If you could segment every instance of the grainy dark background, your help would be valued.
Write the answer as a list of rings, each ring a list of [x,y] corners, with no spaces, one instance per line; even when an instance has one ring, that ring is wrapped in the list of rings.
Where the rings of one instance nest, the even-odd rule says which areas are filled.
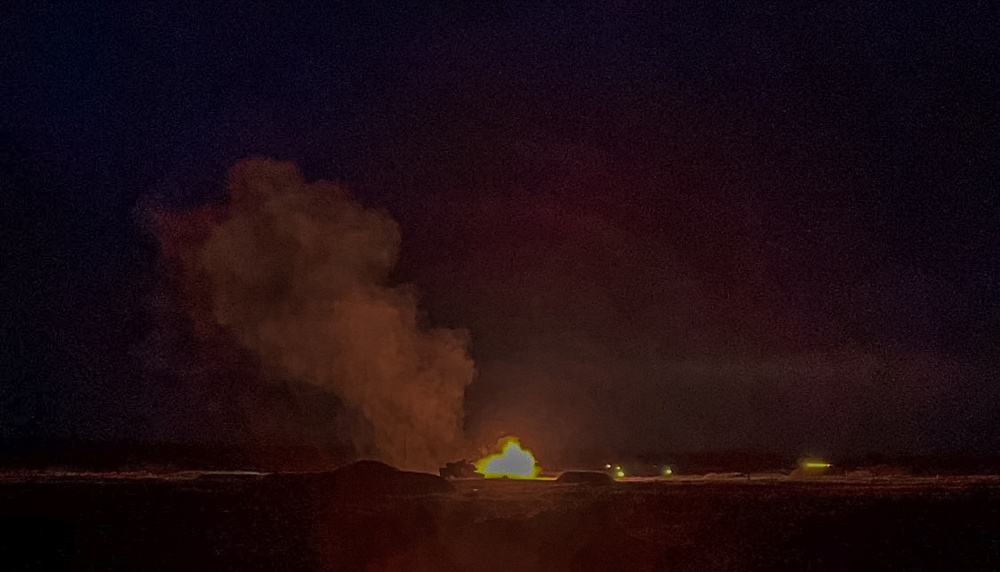
[[[197,364],[179,311],[156,305],[163,269],[139,215],[143,199],[178,208],[203,204],[221,197],[225,168],[255,153],[295,161],[308,177],[339,180],[367,205],[387,209],[403,228],[403,256],[395,279],[417,283],[431,322],[470,329],[479,378],[466,394],[470,434],[515,431],[552,458],[565,449],[600,447],[616,451],[750,449],[829,453],[985,453],[999,446],[1000,211],[998,185],[1000,75],[995,6],[986,2],[911,2],[896,6],[841,2],[798,8],[775,3],[584,3],[563,7],[514,2],[488,8],[348,3],[14,2],[0,8],[0,153],[2,280],[0,426],[4,442],[35,449],[66,440],[241,443],[245,421],[231,404],[282,391],[216,377]],[[320,397],[301,416],[311,423],[338,413]]]

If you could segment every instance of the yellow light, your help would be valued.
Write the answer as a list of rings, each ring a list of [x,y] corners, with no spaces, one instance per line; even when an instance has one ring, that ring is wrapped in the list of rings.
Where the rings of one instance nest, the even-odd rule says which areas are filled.
[[[664,467],[662,471],[663,476],[668,476],[672,475],[672,469],[669,467]]]
[[[820,457],[805,457],[799,459],[799,465],[800,469],[807,471],[820,472],[831,467],[832,465],[824,459]]]
[[[619,478],[623,478],[625,475],[624,471],[623,471],[619,468],[616,473],[616,476]]]
[[[530,451],[521,449],[518,439],[514,437],[506,437],[499,442],[499,446],[502,452],[486,456],[475,463],[476,471],[488,478],[535,479],[541,471]]]
[[[828,468],[832,465],[830,463],[811,461],[804,464],[805,468],[813,469]]]

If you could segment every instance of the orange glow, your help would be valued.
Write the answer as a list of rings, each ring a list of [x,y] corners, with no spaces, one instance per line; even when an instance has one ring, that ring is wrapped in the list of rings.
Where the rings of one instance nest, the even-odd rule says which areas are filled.
[[[536,479],[541,470],[537,464],[533,455],[530,451],[522,449],[518,439],[514,437],[505,437],[499,441],[498,448],[502,451],[484,457],[475,463],[476,471],[488,478]]]

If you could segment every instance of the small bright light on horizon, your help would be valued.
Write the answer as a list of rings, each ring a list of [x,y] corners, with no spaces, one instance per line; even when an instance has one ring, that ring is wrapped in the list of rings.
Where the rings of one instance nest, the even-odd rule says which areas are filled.
[[[804,463],[804,467],[814,469],[821,468],[828,468],[832,465],[830,463],[813,461]]]
[[[622,471],[619,467],[615,475],[619,478],[623,478],[625,475],[624,471]]]
[[[831,467],[833,465],[825,460],[825,459],[817,457],[805,457],[799,459],[799,466],[802,470],[818,472],[822,471]]]

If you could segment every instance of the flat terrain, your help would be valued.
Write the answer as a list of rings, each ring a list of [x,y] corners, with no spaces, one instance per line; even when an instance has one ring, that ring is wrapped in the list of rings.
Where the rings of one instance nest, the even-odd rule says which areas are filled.
[[[981,478],[849,480],[719,479],[636,480],[604,487],[547,482],[459,481],[452,493],[394,496],[366,494],[362,489],[327,488],[321,477],[248,474],[185,473],[168,476],[128,475],[8,475],[0,479],[0,570],[546,570],[1000,570],[1000,480]]]

